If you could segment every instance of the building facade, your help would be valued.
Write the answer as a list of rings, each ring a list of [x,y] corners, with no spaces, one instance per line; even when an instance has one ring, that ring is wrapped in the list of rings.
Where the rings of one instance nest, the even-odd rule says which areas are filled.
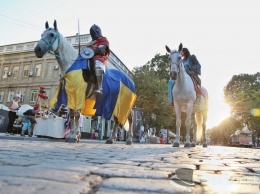
[[[55,58],[52,54],[47,54],[42,58],[37,58],[34,53],[34,49],[38,42],[38,41],[19,43],[16,44],[0,46],[0,104],[8,105],[11,101],[15,93],[21,94],[20,105],[24,104],[35,105],[40,86],[44,86],[47,94],[50,98],[54,95],[55,90],[59,83],[60,73],[59,66]],[[86,117],[84,124],[83,131],[90,132],[90,127],[98,127],[97,121],[101,119],[102,127],[101,125],[102,131],[101,137],[109,137],[113,123],[113,117],[110,121],[106,121],[102,118],[99,118]],[[111,50],[107,67],[117,69],[124,72],[129,75],[132,73],[129,70]],[[90,34],[80,35],[80,46],[82,47],[92,40]],[[79,46],[79,36],[70,36],[67,39],[77,50]]]

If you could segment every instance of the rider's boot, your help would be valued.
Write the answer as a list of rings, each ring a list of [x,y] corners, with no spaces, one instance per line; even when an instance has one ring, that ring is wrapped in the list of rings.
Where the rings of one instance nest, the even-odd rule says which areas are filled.
[[[98,96],[102,95],[102,89],[103,75],[99,75],[101,76],[97,76],[97,80],[96,89],[95,88],[94,93]]]

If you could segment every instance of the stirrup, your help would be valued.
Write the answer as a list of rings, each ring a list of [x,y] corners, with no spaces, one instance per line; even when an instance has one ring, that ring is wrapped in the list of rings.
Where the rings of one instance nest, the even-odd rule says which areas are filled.
[[[104,93],[102,93],[102,89],[98,88],[99,89],[94,90],[94,94],[98,95],[96,96],[100,96]]]

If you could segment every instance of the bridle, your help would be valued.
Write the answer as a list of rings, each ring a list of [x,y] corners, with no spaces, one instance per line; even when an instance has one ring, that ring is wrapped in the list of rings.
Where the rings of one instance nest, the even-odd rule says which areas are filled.
[[[51,50],[51,49],[56,40],[58,39],[58,45],[56,50],[54,50],[54,52],[59,49],[60,40],[59,36],[60,37],[59,31],[57,34],[50,43],[43,38],[40,39],[47,44],[48,48],[48,53],[51,53],[52,55]]]
[[[50,43],[46,40],[43,38],[39,39],[41,40],[47,44],[48,48],[48,53],[49,53],[55,56],[56,57],[61,58],[59,59],[64,59],[64,57],[57,54],[55,54],[55,50],[56,52],[59,48],[60,44],[60,34],[58,31],[56,35]],[[54,50],[52,50],[52,47],[56,40],[58,40],[58,45],[56,49]],[[82,60],[77,60],[69,59],[72,61],[80,61]],[[52,51],[54,52],[51,52]]]
[[[171,61],[170,60],[170,65],[171,65],[175,64],[178,68],[180,73],[180,64],[175,63],[177,62]],[[175,54],[179,54],[179,52],[175,51],[174,51],[170,53],[171,55]]]

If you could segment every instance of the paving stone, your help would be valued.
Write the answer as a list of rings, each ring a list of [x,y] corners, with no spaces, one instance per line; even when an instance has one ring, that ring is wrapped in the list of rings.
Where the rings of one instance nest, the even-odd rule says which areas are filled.
[[[154,163],[150,166],[148,167],[152,168],[156,168],[154,169],[159,168],[174,168],[172,169],[181,168],[188,168],[196,170],[194,169],[196,168],[195,165],[193,165],[182,163],[177,163],[177,162],[173,164],[164,163],[160,163],[158,164],[159,163]]]
[[[34,193],[41,194],[51,193],[60,194],[67,194],[84,193],[88,193],[91,189],[87,182],[83,182],[83,181],[76,184],[75,183],[61,182],[57,182],[52,180],[48,180],[35,178],[17,177],[7,176],[1,176],[0,174],[0,193],[7,194],[36,194]]]
[[[99,141],[83,140],[78,144],[55,140],[42,140],[45,138],[19,138],[7,139],[1,138],[0,145],[0,193],[13,193],[18,194],[37,193],[88,193],[92,194],[97,193],[152,193],[221,193],[259,193],[260,177],[259,169],[260,163],[260,153],[258,149],[242,148],[238,148],[219,146],[209,146],[207,149],[200,146],[193,148],[174,148],[169,144],[141,144],[135,143],[130,146],[125,145],[124,142],[115,142],[113,145],[105,144],[105,141]],[[175,171],[179,168],[186,168],[193,169],[192,180],[196,187],[187,187],[180,185],[175,182],[178,176]]]
[[[170,180],[164,180],[148,179],[128,178],[111,178],[104,180],[98,187],[105,188],[103,187],[108,188],[115,189],[120,191],[122,190],[133,191],[141,193],[151,193],[149,192],[158,193],[166,193],[164,194],[171,193],[201,193],[203,189],[199,186],[195,187],[186,187],[178,184]]]
[[[141,169],[145,170],[149,170],[152,169],[144,166],[135,166],[126,164],[122,164],[114,163],[112,164],[102,164],[98,167],[103,168],[112,168],[125,169],[129,169],[136,170]]]
[[[142,178],[147,179],[145,178],[162,179],[166,179],[172,174],[171,172],[161,171],[152,170],[142,169],[134,169],[136,170],[128,169],[109,168],[106,168],[91,172],[94,174],[96,174],[101,176],[110,177],[121,177],[138,178]]]

